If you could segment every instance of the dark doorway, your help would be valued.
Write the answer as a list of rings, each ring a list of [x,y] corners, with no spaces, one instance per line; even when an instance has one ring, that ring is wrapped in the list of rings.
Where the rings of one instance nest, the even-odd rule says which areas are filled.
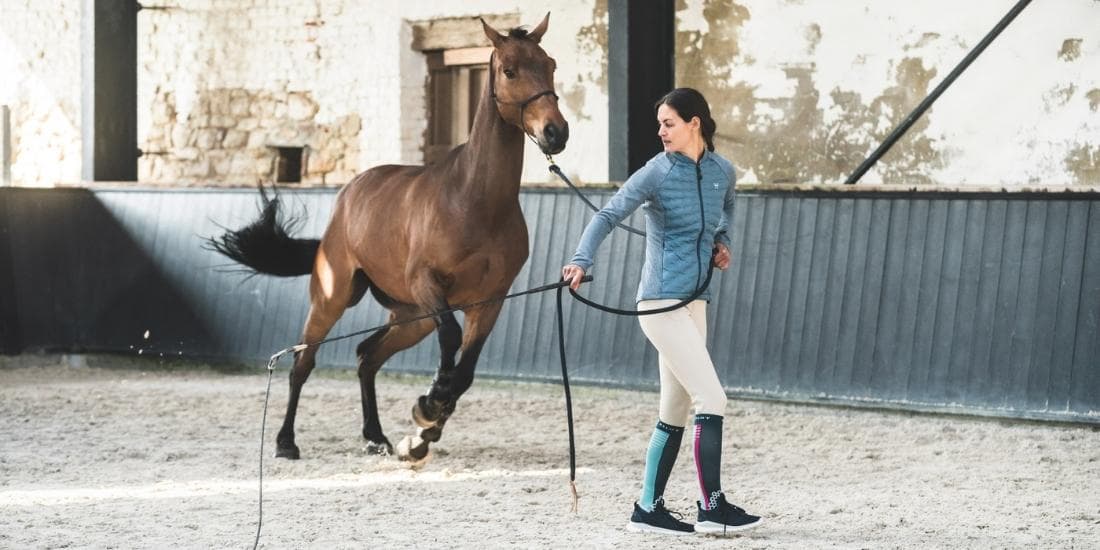
[[[609,0],[609,70],[610,74],[609,129],[609,179],[621,182],[661,149],[656,134],[656,124],[653,104],[675,86],[675,4],[673,0],[650,0],[646,2],[630,2],[626,0]]]

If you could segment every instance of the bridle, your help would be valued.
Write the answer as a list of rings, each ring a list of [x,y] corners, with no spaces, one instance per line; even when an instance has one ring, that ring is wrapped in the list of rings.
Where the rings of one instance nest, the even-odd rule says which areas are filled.
[[[531,137],[525,126],[524,119],[524,109],[531,103],[544,96],[552,96],[556,102],[558,100],[558,96],[553,89],[547,89],[536,93],[525,100],[513,102],[500,99],[497,95],[495,89],[495,75],[494,62],[495,52],[490,54],[489,67],[489,86],[491,98],[498,104],[510,106],[519,106],[520,110],[520,123],[523,127],[524,133]]]

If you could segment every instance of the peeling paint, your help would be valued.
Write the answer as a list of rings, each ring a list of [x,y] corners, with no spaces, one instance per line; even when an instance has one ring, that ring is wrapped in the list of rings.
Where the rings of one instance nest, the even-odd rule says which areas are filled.
[[[1091,111],[1095,112],[1100,111],[1100,89],[1093,88],[1088,93],[1087,91],[1086,96],[1089,101],[1089,106]]]
[[[577,81],[561,94],[569,110],[576,114],[576,118],[591,120],[592,116],[585,109],[585,100],[587,94],[584,82],[585,78],[597,85],[605,97],[608,92],[607,73],[602,68],[607,66],[609,45],[608,32],[608,11],[607,0],[596,0],[592,12],[592,24],[580,27],[577,32],[578,51],[587,55],[594,55],[599,58],[598,70],[592,71],[582,74],[578,74]]]
[[[1066,105],[1074,96],[1076,89],[1076,85],[1070,83],[1069,85],[1056,87],[1048,92],[1044,98],[1044,107],[1047,112],[1051,112]]]
[[[903,46],[903,50],[907,51],[925,48],[939,39],[941,35],[938,33],[925,32],[921,36],[915,43]]]
[[[1065,39],[1057,56],[1064,61],[1073,61],[1080,57],[1081,53],[1081,47],[1083,40],[1079,38]]]
[[[780,67],[758,67],[750,56],[740,55],[739,29],[752,17],[746,8],[728,0],[706,1],[702,12],[710,33],[693,30],[679,31],[677,38],[677,82],[700,89],[711,103],[718,125],[717,146],[732,157],[740,170],[762,183],[835,182],[842,180],[925,97],[938,70],[926,67],[921,57],[905,57],[894,65],[894,83],[873,97],[864,98],[859,92],[839,87],[823,93],[816,82],[816,63],[789,63]],[[944,165],[933,138],[924,134],[931,111],[915,123],[908,135],[887,153],[876,168],[882,183],[933,184],[926,170]],[[824,32],[814,23],[804,28],[808,51],[815,50]],[[775,78],[752,78],[751,84],[738,76],[738,70],[769,71]],[[935,39],[935,33],[925,33],[917,44]]]
[[[807,42],[807,54],[813,54],[821,40],[822,36],[821,26],[815,23],[807,27],[804,33],[804,36]]]
[[[1091,185],[1095,185],[1100,184],[1100,146],[1095,146],[1081,145],[1070,150],[1065,159],[1065,166],[1068,172],[1072,174],[1078,184]]]

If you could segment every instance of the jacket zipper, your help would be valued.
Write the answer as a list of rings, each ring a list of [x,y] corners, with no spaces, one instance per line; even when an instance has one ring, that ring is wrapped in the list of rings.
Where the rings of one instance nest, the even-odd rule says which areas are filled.
[[[696,289],[701,283],[702,260],[697,259],[702,245],[702,239],[706,232],[705,211],[702,188],[702,175],[700,162],[696,161],[695,166],[700,213],[700,222],[701,226],[696,246],[697,264],[697,268]]]

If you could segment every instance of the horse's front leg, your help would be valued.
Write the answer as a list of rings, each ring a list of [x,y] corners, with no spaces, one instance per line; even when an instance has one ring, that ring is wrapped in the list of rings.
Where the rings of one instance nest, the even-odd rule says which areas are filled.
[[[397,449],[398,456],[406,460],[420,460],[427,455],[429,444],[441,438],[443,426],[454,411],[458,400],[472,385],[477,362],[485,341],[492,329],[502,305],[498,303],[466,310],[465,334],[455,321],[455,326],[439,325],[442,357],[440,367],[428,393],[420,397],[413,409],[413,417],[418,426],[417,434],[402,440]],[[460,360],[455,364],[454,355],[461,348]],[[459,338],[454,340],[456,333]]]

